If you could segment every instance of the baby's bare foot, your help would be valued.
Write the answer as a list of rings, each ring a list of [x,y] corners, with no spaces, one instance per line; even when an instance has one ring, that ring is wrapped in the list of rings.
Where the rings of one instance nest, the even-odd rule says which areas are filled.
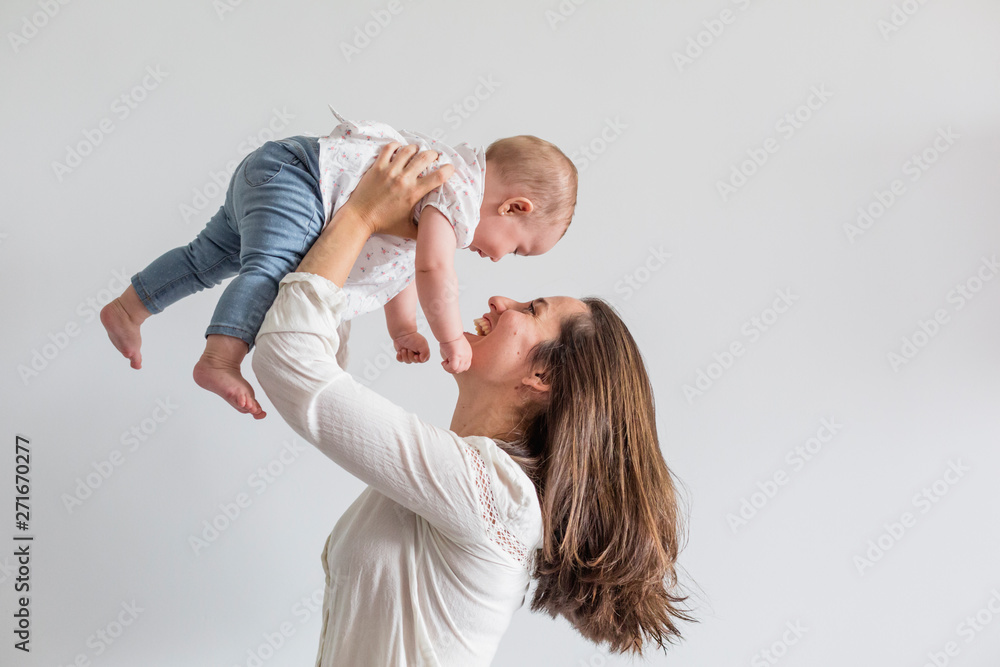
[[[195,382],[201,387],[215,393],[223,398],[241,413],[252,414],[255,419],[262,419],[267,415],[256,400],[252,386],[242,376],[239,365],[205,352],[194,368],[193,375]]]
[[[112,343],[126,358],[130,359],[132,368],[141,369],[141,355],[140,350],[141,344],[140,323],[133,320],[121,302],[121,298],[116,298],[101,309],[100,319],[107,332]]]

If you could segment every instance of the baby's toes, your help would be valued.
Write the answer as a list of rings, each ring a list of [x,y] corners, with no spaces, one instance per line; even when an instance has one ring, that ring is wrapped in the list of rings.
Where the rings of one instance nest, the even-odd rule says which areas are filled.
[[[249,411],[247,405],[246,400],[244,396],[241,395],[236,397],[233,403],[234,407],[241,413],[248,413]]]
[[[258,401],[256,400],[254,391],[251,386],[245,396],[245,406],[248,412],[255,415],[263,410],[262,409]]]
[[[252,415],[257,419],[261,419],[265,414],[261,406],[252,393],[248,398],[246,405],[248,413]]]

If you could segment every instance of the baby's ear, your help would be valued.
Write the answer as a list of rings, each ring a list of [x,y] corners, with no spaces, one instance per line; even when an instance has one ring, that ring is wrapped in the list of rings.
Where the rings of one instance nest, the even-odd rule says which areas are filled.
[[[505,200],[501,205],[501,214],[527,214],[532,212],[535,208],[531,200],[525,197],[515,197]]]

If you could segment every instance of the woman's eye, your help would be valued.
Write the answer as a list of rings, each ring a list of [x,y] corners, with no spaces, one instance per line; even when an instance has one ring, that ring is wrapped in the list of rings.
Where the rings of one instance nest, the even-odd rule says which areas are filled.
[[[529,311],[533,314],[535,314],[535,309],[532,301],[529,304]]]

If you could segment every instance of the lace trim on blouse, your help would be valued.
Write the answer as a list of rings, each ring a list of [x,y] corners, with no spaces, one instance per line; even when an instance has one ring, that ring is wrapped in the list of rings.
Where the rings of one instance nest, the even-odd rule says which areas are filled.
[[[463,450],[474,471],[484,520],[489,538],[523,566],[528,567],[529,554],[524,544],[516,537],[501,523],[491,483],[482,454],[476,448],[464,442]]]

